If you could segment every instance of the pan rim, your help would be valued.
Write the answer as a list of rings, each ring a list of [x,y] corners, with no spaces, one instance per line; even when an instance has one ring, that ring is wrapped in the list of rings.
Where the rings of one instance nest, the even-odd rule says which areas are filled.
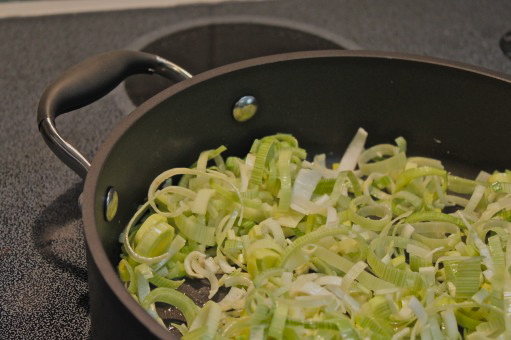
[[[82,211],[86,244],[90,255],[89,260],[93,261],[102,277],[116,297],[147,329],[159,338],[167,338],[172,336],[166,331],[147,313],[137,303],[123,286],[110,262],[104,249],[95,226],[96,213],[94,209],[96,192],[104,164],[113,148],[126,131],[135,124],[143,116],[169,97],[205,81],[223,75],[240,70],[258,66],[295,60],[338,57],[339,58],[364,58],[385,59],[405,61],[427,64],[463,71],[511,84],[511,76],[480,67],[433,57],[400,53],[363,50],[322,50],[318,51],[293,52],[255,58],[230,64],[213,69],[176,84],[157,94],[139,106],[130,114],[122,119],[107,136],[92,161],[90,170],[86,177],[84,184]]]

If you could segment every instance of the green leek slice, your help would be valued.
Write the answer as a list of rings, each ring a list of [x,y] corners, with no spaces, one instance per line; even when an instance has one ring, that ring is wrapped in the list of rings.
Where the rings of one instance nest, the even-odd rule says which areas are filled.
[[[164,171],[150,184],[146,202],[138,208],[120,236],[122,253],[117,268],[120,279],[129,292],[156,321],[165,327],[170,326],[157,314],[156,303],[171,304],[183,313],[187,323],[175,326],[186,339],[400,339],[511,338],[511,171],[482,172],[474,179],[454,175],[440,160],[420,156],[408,157],[407,141],[402,137],[395,138],[395,144],[380,144],[366,148],[367,132],[360,128],[344,153],[340,164],[329,165],[329,150],[305,160],[307,153],[292,135],[280,133],[255,140],[245,157],[224,156],[225,146],[202,152],[191,168],[175,168]],[[222,287],[230,292],[217,302],[209,301],[201,307],[183,293],[190,278],[205,279],[209,284],[209,299],[216,299]]]

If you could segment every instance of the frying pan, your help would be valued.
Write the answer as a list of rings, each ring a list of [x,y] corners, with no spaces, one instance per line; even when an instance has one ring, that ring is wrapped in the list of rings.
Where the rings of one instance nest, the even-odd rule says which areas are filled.
[[[452,173],[473,178],[479,170],[505,169],[511,165],[509,142],[511,99],[511,77],[470,66],[426,57],[365,51],[329,51],[301,52],[258,58],[221,67],[190,78],[188,73],[177,66],[156,56],[134,51],[115,51],[94,57],[68,71],[47,88],[40,101],[38,112],[38,124],[45,141],[62,160],[85,179],[82,203],[82,211],[87,249],[92,331],[93,338],[168,338],[173,336],[154,321],[131,297],[118,278],[115,270],[120,254],[119,235],[145,196],[151,180],[167,168],[191,165],[201,151],[225,145],[232,156],[245,154],[254,139],[280,132],[293,134],[310,155],[325,153],[336,161],[358,128],[362,127],[369,132],[368,145],[392,141],[402,135],[408,142],[407,155],[420,155],[440,159]],[[140,106],[118,124],[106,139],[90,164],[79,152],[61,138],[55,126],[55,116],[92,103],[108,92],[128,76],[136,73],[156,73],[167,77],[184,80],[158,94]],[[233,108],[240,99],[247,96],[252,99],[255,114],[245,122],[233,118]],[[197,301],[201,300],[200,290],[190,289],[189,294]]]

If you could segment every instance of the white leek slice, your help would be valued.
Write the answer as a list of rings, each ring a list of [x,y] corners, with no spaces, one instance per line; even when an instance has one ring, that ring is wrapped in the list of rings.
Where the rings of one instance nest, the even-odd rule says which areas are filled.
[[[365,143],[367,138],[368,134],[363,128],[359,128],[356,133],[352,140],[348,146],[339,163],[338,171],[354,170],[358,162],[359,156],[363,152]]]

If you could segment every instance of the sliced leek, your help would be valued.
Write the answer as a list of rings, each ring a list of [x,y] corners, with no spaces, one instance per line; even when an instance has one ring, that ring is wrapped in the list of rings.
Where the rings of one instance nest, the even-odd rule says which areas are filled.
[[[156,311],[156,304],[165,303],[181,311],[187,322],[174,325],[186,339],[320,339],[405,339],[509,338],[511,332],[511,171],[480,173],[474,180],[451,174],[439,160],[422,157],[407,157],[406,140],[399,136],[394,144],[379,144],[366,149],[367,131],[359,129],[339,163],[329,166],[325,154],[306,159],[306,153],[291,134],[277,134],[256,140],[245,157],[223,157],[225,146],[202,152],[193,167],[170,169],[159,175],[149,187],[147,202],[139,207],[121,235],[122,251],[118,269],[120,279],[134,298],[161,324],[169,327]],[[189,278],[200,278],[209,281],[209,301],[201,308],[180,290]],[[222,287],[230,292],[220,300],[217,293]]]

